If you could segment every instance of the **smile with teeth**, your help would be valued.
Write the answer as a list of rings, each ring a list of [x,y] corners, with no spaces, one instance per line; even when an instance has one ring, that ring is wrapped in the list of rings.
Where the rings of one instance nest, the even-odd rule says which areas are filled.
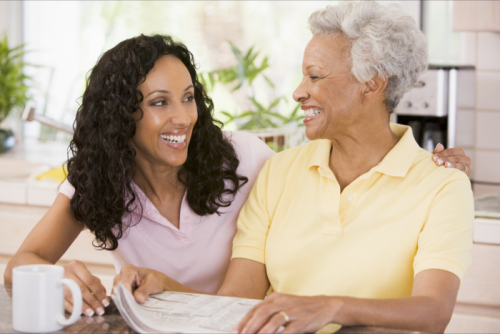
[[[310,108],[305,110],[304,111],[304,112],[307,117],[314,116],[318,116],[322,111],[322,109],[320,108]]]
[[[182,143],[185,141],[186,137],[186,135],[175,136],[171,135],[165,135],[161,134],[160,137],[166,141],[173,143]]]

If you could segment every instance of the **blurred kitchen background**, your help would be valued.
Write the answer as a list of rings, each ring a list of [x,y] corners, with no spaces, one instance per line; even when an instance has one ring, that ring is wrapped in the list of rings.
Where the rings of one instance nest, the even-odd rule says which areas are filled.
[[[195,56],[202,77],[215,103],[215,116],[225,123],[225,129],[252,131],[277,152],[305,142],[300,110],[291,96],[301,79],[302,52],[311,35],[307,27],[307,18],[314,10],[339,3],[335,1],[0,1],[0,273],[29,232],[48,209],[57,194],[57,187],[64,178],[63,165],[66,159],[74,119],[85,85],[85,78],[101,54],[121,41],[140,34],[168,34],[185,43]],[[471,179],[476,200],[476,220],[474,233],[473,264],[462,285],[454,315],[447,333],[500,333],[500,102],[500,1],[404,1],[379,1],[384,5],[396,2],[412,17],[429,39],[429,69],[415,88],[406,95],[392,117],[393,121],[411,126],[419,143],[429,150],[439,142],[449,147],[462,147],[473,160]],[[108,253],[93,250],[91,234],[84,231],[62,259],[61,264],[74,259],[82,260],[110,288],[115,273]]]

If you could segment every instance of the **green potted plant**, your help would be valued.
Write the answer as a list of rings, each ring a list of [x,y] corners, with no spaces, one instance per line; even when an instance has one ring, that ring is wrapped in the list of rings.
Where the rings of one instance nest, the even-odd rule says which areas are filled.
[[[11,113],[17,109],[23,108],[28,100],[27,92],[29,88],[27,83],[31,78],[24,74],[24,68],[27,64],[23,61],[24,50],[24,46],[20,45],[13,48],[9,47],[7,35],[0,42],[0,124],[2,124]],[[0,152],[5,152],[14,146],[15,142],[13,131],[9,129],[0,128]]]
[[[284,115],[275,110],[281,101],[286,101],[286,98],[282,96],[267,104],[257,101],[254,93],[253,82],[258,76],[262,76],[267,83],[271,88],[275,87],[274,83],[262,72],[269,67],[267,56],[263,59],[260,65],[254,63],[260,52],[254,50],[253,45],[245,54],[232,43],[228,41],[232,51],[237,61],[236,65],[213,71],[200,74],[200,80],[209,90],[213,89],[215,84],[219,83],[225,86],[232,92],[242,89],[246,81],[249,93],[248,98],[250,102],[250,108],[240,113],[236,112],[220,111],[226,117],[225,124],[236,121],[238,130],[248,130],[252,131],[275,128],[281,128],[288,125],[302,126],[303,114],[299,112],[300,108],[300,104],[296,105],[289,115]],[[283,148],[284,142],[284,137],[280,134],[277,143],[273,143],[273,136],[271,135],[262,139],[275,150],[279,151]]]

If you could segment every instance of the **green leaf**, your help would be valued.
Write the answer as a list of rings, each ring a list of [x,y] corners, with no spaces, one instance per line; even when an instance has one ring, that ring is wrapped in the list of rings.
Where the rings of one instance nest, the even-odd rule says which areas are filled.
[[[271,109],[278,105],[279,103],[283,98],[284,97],[278,97],[278,98],[274,100],[271,104],[268,109]]]
[[[264,78],[267,83],[268,83],[270,87],[275,88],[275,86],[273,82],[265,75],[263,75]]]
[[[29,99],[27,92],[30,87],[28,84],[32,83],[32,78],[24,74],[24,68],[29,65],[24,62],[23,57],[26,53],[23,45],[19,45],[15,47],[9,47],[6,34],[0,42],[0,122],[4,120],[12,111],[15,108],[23,108]]]
[[[275,117],[280,119],[284,121],[288,120],[289,119],[285,116],[278,113],[273,112],[269,112],[268,114]]]
[[[254,47],[255,46],[251,46],[249,50],[247,52],[244,58],[246,59],[250,58],[251,55],[253,51]]]
[[[293,110],[291,114],[292,117],[294,117],[297,113],[300,108],[301,104],[297,104],[295,108]]]
[[[252,98],[250,99],[253,104],[260,110],[264,110],[263,111],[267,109],[265,108],[257,101],[256,100],[255,98]]]
[[[233,121],[234,121],[235,117],[233,115],[226,111],[222,111],[220,112],[228,118],[224,123],[227,124]]]
[[[254,115],[255,112],[253,111],[247,111],[243,113],[235,117],[239,118],[242,118]]]

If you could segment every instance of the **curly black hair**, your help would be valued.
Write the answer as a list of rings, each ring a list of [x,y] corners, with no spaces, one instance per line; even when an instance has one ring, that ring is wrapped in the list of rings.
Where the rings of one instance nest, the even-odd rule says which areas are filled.
[[[138,111],[143,116],[140,104],[144,98],[138,87],[159,58],[165,55],[173,55],[183,62],[190,74],[194,87],[198,116],[189,145],[187,159],[178,174],[178,178],[187,188],[187,201],[192,210],[199,215],[220,214],[219,208],[229,206],[238,191],[249,179],[236,173],[240,162],[230,141],[223,137],[221,129],[222,123],[213,118],[213,103],[198,79],[193,55],[183,43],[176,42],[169,36],[157,35],[149,36],[141,35],[122,42],[102,55],[88,77],[87,84],[74,124],[75,133],[68,149],[68,181],[75,187],[75,193],[70,202],[71,208],[78,220],[84,223],[95,236],[94,246],[100,249],[115,250],[123,233],[133,222],[123,223],[122,218],[134,209],[137,196],[131,184],[136,170],[135,151],[130,143],[137,127],[132,114]]]

